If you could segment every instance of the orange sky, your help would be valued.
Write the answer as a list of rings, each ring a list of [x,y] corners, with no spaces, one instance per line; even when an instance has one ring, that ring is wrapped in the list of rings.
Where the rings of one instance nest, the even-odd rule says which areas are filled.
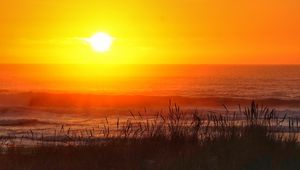
[[[163,63],[170,64],[174,63],[225,64],[300,64],[300,0],[151,0],[147,1],[135,0],[86,0],[82,1],[66,0],[10,0],[0,2],[0,63],[129,63],[144,63],[148,64]],[[115,40],[109,52],[103,53],[98,53],[80,39],[91,36],[98,32],[105,32],[113,36]]]

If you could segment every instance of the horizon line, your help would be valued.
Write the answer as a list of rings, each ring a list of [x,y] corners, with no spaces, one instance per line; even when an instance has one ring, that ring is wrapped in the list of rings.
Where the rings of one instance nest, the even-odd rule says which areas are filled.
[[[244,63],[222,63],[224,64],[218,63],[0,63],[0,65],[218,65],[237,66],[260,66],[300,66],[300,63],[286,63],[282,64],[274,63],[248,63],[250,64]]]

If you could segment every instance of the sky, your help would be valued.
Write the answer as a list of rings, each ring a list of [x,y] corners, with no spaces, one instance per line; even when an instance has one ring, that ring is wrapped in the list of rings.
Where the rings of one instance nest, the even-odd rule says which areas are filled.
[[[300,64],[300,0],[153,0],[149,1],[133,0],[86,0],[82,1],[76,0],[10,0],[0,2],[0,63],[79,63],[146,64]],[[109,51],[100,53],[92,49],[90,44],[82,40],[99,32],[104,32],[115,38]]]

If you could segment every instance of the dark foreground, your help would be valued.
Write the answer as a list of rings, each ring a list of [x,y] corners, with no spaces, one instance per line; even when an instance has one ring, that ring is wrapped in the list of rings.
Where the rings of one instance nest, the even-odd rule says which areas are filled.
[[[102,142],[92,139],[80,144],[52,145],[44,145],[33,147],[15,147],[1,148],[0,165],[1,170],[11,169],[32,170],[74,170],[78,169],[82,170],[97,169],[126,169],[130,170],[147,169],[163,170],[168,169],[172,170],[181,169],[246,169],[274,169],[287,170],[300,169],[300,147],[297,141],[297,136],[294,132],[293,134],[291,124],[286,133],[277,133],[284,128],[282,123],[286,122],[285,117],[281,118],[277,117],[274,111],[268,109],[263,107],[259,108],[256,104],[252,103],[252,105],[241,112],[245,117],[245,122],[241,125],[237,125],[235,114],[230,116],[225,116],[214,114],[207,115],[206,119],[198,114],[193,112],[192,121],[186,121],[184,114],[177,106],[170,108],[170,114],[165,116],[158,115],[160,118],[150,124],[149,122],[135,126],[129,123],[120,127],[120,135],[116,136],[111,135],[106,131],[107,142]]]

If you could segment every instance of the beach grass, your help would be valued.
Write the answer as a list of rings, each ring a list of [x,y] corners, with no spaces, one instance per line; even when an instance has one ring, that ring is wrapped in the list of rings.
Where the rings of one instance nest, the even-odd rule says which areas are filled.
[[[200,113],[196,111],[183,111],[178,105],[170,103],[168,113],[156,113],[151,119],[140,113],[130,113],[133,118],[121,123],[119,119],[115,122],[110,122],[107,118],[105,123],[99,131],[88,130],[83,133],[90,134],[84,136],[72,135],[67,129],[58,137],[65,136],[62,140],[54,138],[48,139],[37,137],[32,131],[26,138],[37,141],[36,146],[1,146],[0,163],[0,169],[43,169],[47,170],[90,169],[124,169],[128,170],[143,169],[168,169],[172,170],[181,169],[294,169],[300,169],[300,147],[298,141],[298,120],[294,120],[284,115],[278,115],[275,110],[266,107],[253,102],[247,107],[243,108],[239,107],[239,111],[230,112],[225,105],[224,113]]]

